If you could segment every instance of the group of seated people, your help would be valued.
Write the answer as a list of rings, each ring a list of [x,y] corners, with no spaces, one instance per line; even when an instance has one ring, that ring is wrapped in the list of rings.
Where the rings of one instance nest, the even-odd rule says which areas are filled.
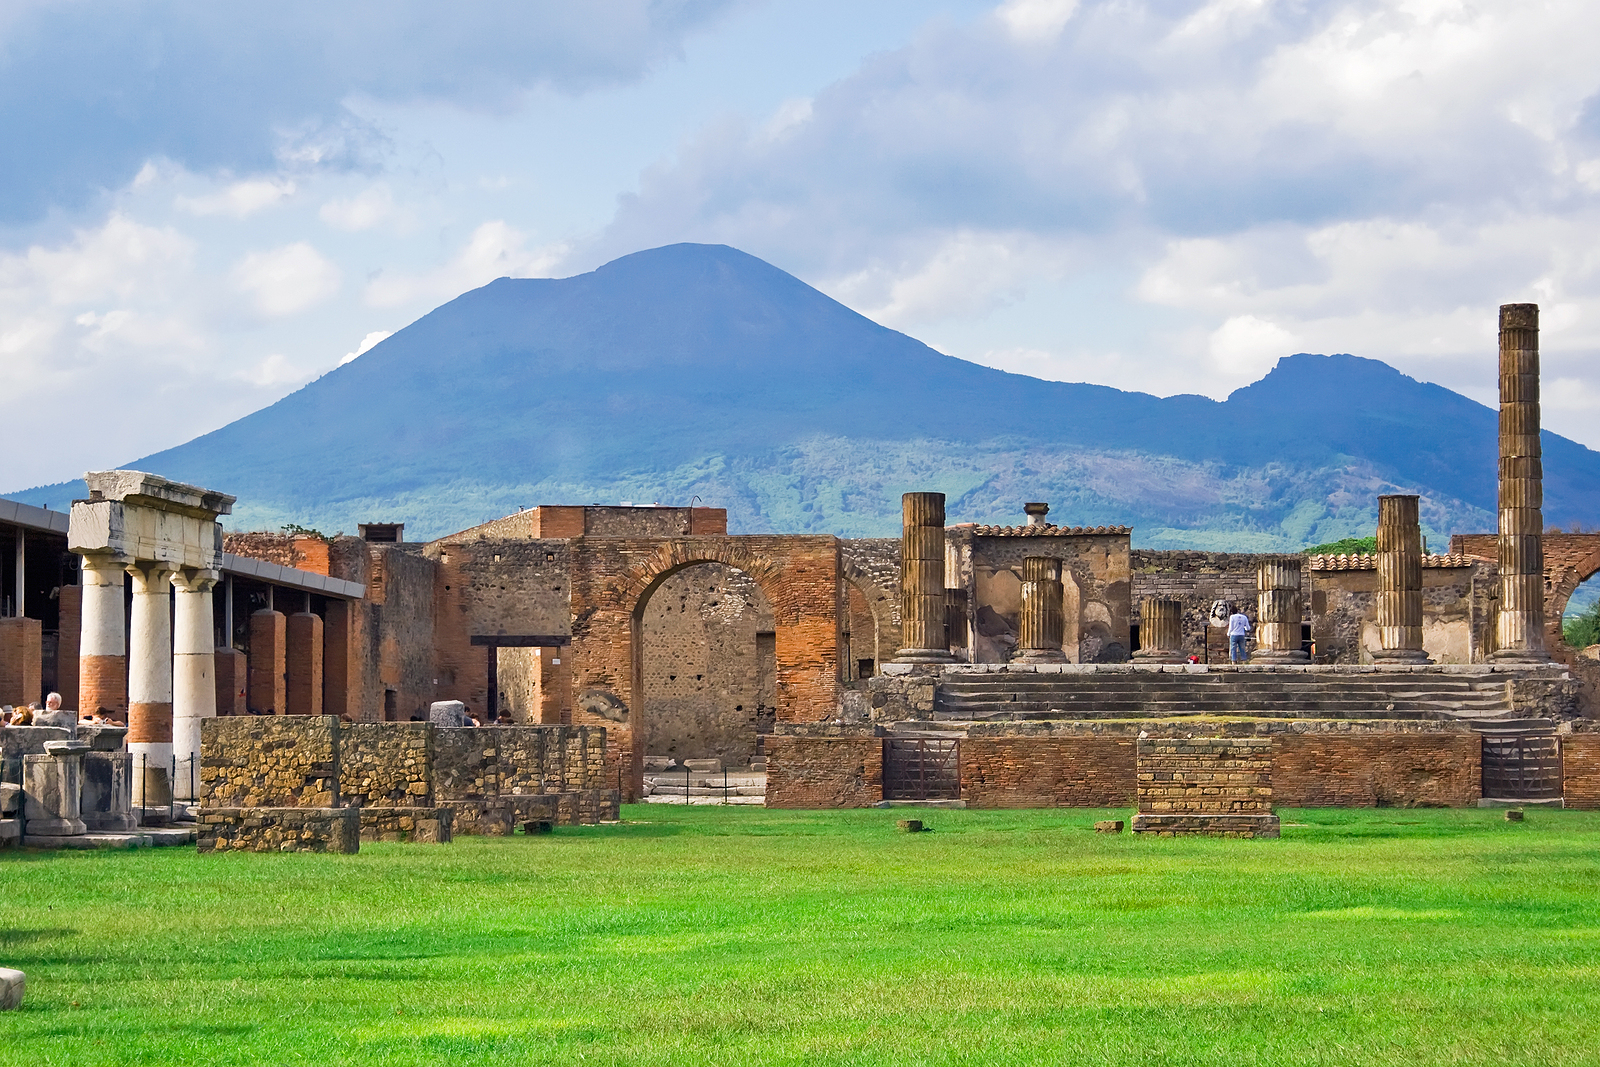
[[[0,727],[43,725],[35,719],[47,714],[53,719],[56,713],[61,713],[62,696],[52,691],[47,696],[42,710],[36,701],[21,707],[7,705],[0,707]],[[80,712],[75,720],[79,726],[94,725],[124,726],[124,722],[116,718],[102,706],[94,712]]]

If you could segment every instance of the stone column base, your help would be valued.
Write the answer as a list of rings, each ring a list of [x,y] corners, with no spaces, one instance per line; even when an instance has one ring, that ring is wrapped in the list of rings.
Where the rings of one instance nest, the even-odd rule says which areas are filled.
[[[1164,837],[1189,836],[1215,836],[1237,838],[1280,838],[1280,822],[1276,814],[1154,814],[1138,813],[1132,819],[1132,830],[1136,835],[1141,833]]]
[[[893,662],[902,663],[930,663],[939,664],[956,662],[955,656],[947,650],[929,649],[908,649],[900,649]]]
[[[1428,664],[1432,661],[1425,651],[1420,649],[1382,649],[1372,653],[1373,662],[1377,664],[1418,665]]]
[[[1131,659],[1136,662],[1145,663],[1175,664],[1187,662],[1187,655],[1180,650],[1168,649],[1142,649],[1133,653]]]
[[[1249,662],[1270,665],[1287,665],[1308,664],[1310,660],[1309,654],[1302,649],[1288,650],[1258,650],[1249,657]]]
[[[1503,649],[1490,654],[1487,658],[1490,663],[1517,664],[1548,664],[1552,661],[1548,652],[1526,650],[1508,649]]]

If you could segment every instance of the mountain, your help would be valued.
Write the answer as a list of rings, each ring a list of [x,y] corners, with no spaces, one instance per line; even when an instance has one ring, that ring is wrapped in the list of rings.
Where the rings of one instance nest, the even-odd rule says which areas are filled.
[[[1020,521],[1023,500],[1050,500],[1052,520],[1065,524],[1127,523],[1141,545],[1246,550],[1290,548],[1372,531],[1378,492],[1417,491],[1435,547],[1449,531],[1495,529],[1496,412],[1439,386],[1418,382],[1377,361],[1346,355],[1293,355],[1222,403],[1191,394],[1162,398],[1092,385],[1044,381],[963,362],[871,321],[782,271],[731,247],[683,244],[639,252],[572,279],[499,280],[460,296],[280,402],[185,444],[127,464],[239,495],[235,525],[273,528],[288,521],[333,532],[367,521],[405,521],[410,538],[429,538],[537,503],[702,502],[727,507],[732,530],[888,535],[898,532],[900,493],[913,489],[945,491],[950,521]],[[1546,517],[1553,526],[1600,522],[1600,454],[1546,432]],[[24,501],[61,503],[83,489],[69,483],[13,494]]]

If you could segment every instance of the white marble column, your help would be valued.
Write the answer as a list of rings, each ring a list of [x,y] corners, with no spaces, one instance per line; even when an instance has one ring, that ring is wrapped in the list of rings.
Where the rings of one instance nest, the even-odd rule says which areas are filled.
[[[175,597],[172,670],[173,716],[173,753],[176,759],[175,797],[187,800],[195,799],[191,786],[199,781],[198,764],[202,720],[216,717],[215,645],[212,592],[220,576],[217,571],[184,566],[170,577]]]
[[[127,746],[133,760],[135,806],[162,807],[171,801],[171,764],[173,753],[173,676],[171,610],[171,579],[174,568],[169,562],[139,560],[127,566],[134,584],[129,643],[128,697],[129,707]]]
[[[119,718],[127,712],[125,597],[127,559],[112,553],[96,552],[82,554],[81,626],[79,652],[79,711],[95,712],[102,708]]]

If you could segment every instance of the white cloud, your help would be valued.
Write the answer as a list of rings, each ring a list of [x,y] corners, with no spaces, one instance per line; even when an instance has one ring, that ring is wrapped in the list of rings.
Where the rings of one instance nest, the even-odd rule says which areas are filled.
[[[1253,315],[1240,315],[1228,319],[1212,333],[1209,339],[1209,353],[1217,368],[1238,384],[1243,384],[1258,378],[1272,367],[1280,357],[1295,351],[1296,340],[1293,334],[1274,323],[1260,319]]]
[[[342,366],[351,362],[371,349],[379,343],[393,335],[393,331],[374,331],[366,334],[355,351],[346,354],[340,361],[339,365]]]
[[[1016,38],[1023,41],[1042,40],[1053,40],[1062,30],[1078,6],[1078,0],[1008,0],[997,9],[996,14]]]
[[[298,385],[309,379],[310,375],[290,362],[288,358],[281,354],[275,353],[267,356],[255,365],[246,369],[239,374],[240,378],[258,387],[271,387],[285,385]]]
[[[391,190],[387,185],[381,183],[372,186],[349,198],[329,201],[320,208],[319,217],[327,224],[337,229],[351,232],[371,229],[392,218],[397,213]]]
[[[323,256],[307,242],[301,241],[277,249],[247,255],[234,267],[233,278],[238,290],[250,296],[256,309],[263,315],[274,317],[290,315],[303,311],[335,295],[340,287],[341,277],[338,267]]]
[[[448,299],[500,277],[526,277],[547,275],[566,256],[565,244],[530,250],[525,249],[526,236],[500,219],[480,224],[464,245],[448,263],[433,271],[417,274],[385,272],[369,281],[365,294],[366,303],[375,307],[392,307],[417,301]]]
[[[243,219],[294,195],[297,186],[294,181],[282,177],[252,179],[233,183],[216,193],[198,197],[178,196],[176,204],[180,209],[197,216],[222,215]]]

